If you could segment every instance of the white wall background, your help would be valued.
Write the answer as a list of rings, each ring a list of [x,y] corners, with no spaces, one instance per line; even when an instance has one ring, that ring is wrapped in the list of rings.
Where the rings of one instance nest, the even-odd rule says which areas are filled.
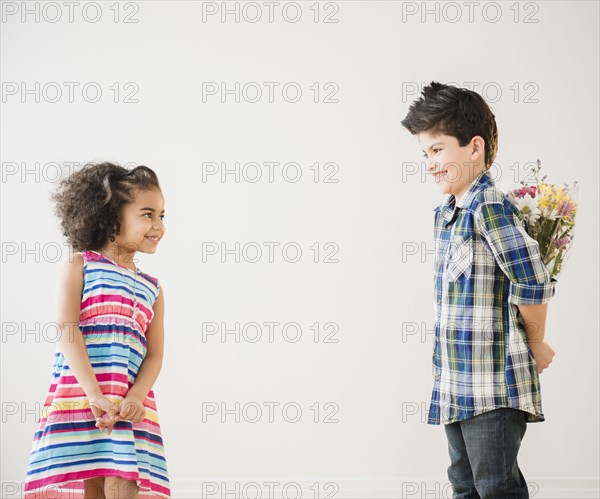
[[[270,23],[267,4],[258,2],[263,18],[253,23],[256,7],[228,1],[227,9],[239,9],[242,17],[211,15],[203,22],[203,11],[222,8],[221,3],[150,1],[116,5],[101,1],[100,21],[94,6],[82,1],[70,23],[67,4],[26,3],[41,14],[22,17],[21,2],[4,2],[1,39],[2,239],[2,465],[3,497],[24,479],[37,413],[48,387],[54,344],[41,329],[54,319],[54,284],[59,260],[67,254],[48,196],[56,185],[52,163],[99,161],[146,164],[158,173],[166,199],[166,235],[155,256],[138,255],[141,268],[162,279],[166,298],[166,358],[155,388],[174,497],[198,497],[207,482],[217,481],[217,494],[253,483],[277,482],[278,494],[288,482],[317,483],[322,498],[328,481],[340,487],[335,497],[451,497],[446,472],[449,461],[443,428],[424,424],[431,390],[432,256],[424,252],[402,258],[408,242],[428,251],[432,246],[432,209],[444,199],[430,179],[402,172],[422,158],[418,142],[399,125],[420,86],[434,80],[471,87],[485,95],[495,113],[500,133],[497,167],[501,184],[538,157],[551,182],[581,181],[576,241],[550,307],[546,336],[558,354],[541,379],[546,423],[529,425],[518,461],[535,497],[597,497],[599,460],[598,408],[598,135],[598,2],[499,2],[501,19],[490,1],[474,8],[472,22],[465,2],[425,4],[441,15],[422,18],[422,2],[350,1],[316,5],[300,1],[301,20],[289,23],[295,9],[283,1]],[[285,342],[278,327],[273,341],[202,340],[202,323],[299,322],[303,335],[297,343]],[[203,163],[298,162],[304,175],[297,183],[286,182],[276,166],[274,182],[222,181],[216,175],[202,181]],[[202,256],[202,243],[297,243],[304,251],[299,263],[287,263],[277,250],[272,264],[265,254],[257,264]],[[258,103],[202,95],[203,82],[258,83],[266,93]],[[205,402],[264,405],[265,413],[258,423],[201,415]],[[271,424],[264,403],[298,403],[304,411],[299,423],[287,423],[278,409]],[[338,343],[313,342],[310,325],[336,322]],[[337,183],[313,182],[310,164],[338,164]],[[293,81],[304,91],[298,103],[285,102],[280,88]],[[104,91],[98,103],[85,102],[80,88],[92,81]],[[337,103],[323,103],[328,81],[338,85]],[[338,245],[337,263],[323,263],[329,241]],[[329,401],[338,405],[337,423],[323,423]],[[136,103],[124,103],[127,81],[137,84]],[[40,97],[12,90],[23,82],[31,89],[40,81]],[[278,82],[272,104],[263,82]],[[403,330],[415,323],[419,332],[403,340]],[[63,96],[55,104],[52,82],[63,88]],[[317,264],[309,247],[316,241],[321,251]],[[75,82],[73,103],[64,82]],[[314,103],[313,82],[320,86],[319,102]],[[116,81],[120,90],[117,104],[111,87]],[[315,402],[320,406],[319,422],[313,422]],[[338,23],[321,22],[327,13]]]

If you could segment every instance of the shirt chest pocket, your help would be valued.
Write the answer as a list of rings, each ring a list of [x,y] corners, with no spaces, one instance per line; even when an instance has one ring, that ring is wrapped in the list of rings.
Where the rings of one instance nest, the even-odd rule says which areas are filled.
[[[473,240],[472,236],[456,237],[449,241],[446,250],[444,262],[444,270],[449,282],[457,282],[466,280],[470,278],[474,255]]]

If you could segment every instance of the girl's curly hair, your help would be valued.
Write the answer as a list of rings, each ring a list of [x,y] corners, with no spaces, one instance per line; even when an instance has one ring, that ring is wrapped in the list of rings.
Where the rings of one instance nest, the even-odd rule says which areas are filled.
[[[152,169],[141,165],[129,170],[113,163],[106,162],[98,164],[89,163],[60,181],[56,191],[50,195],[55,204],[55,213],[59,218],[63,234],[75,252],[86,250],[99,250],[109,239],[114,242],[114,234],[120,234],[119,214],[122,207],[134,201],[133,189],[150,190],[160,188],[157,176]]]

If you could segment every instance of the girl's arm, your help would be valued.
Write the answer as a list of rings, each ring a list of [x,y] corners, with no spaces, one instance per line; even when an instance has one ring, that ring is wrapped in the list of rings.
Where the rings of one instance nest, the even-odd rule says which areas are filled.
[[[163,287],[159,287],[159,294],[153,306],[154,314],[146,333],[147,343],[147,350],[133,385],[128,392],[127,397],[135,397],[143,401],[154,384],[158,376],[162,366],[163,353],[164,349],[164,300]]]
[[[82,333],[79,327],[80,308],[83,285],[83,256],[79,253],[75,253],[72,259],[68,259],[62,264],[57,283],[56,293],[58,324],[60,331],[60,346],[67,363],[88,398],[103,396],[102,392],[91,365]]]

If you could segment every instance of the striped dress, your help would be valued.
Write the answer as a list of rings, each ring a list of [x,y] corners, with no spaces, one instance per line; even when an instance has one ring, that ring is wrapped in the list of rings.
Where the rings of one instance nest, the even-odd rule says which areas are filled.
[[[66,362],[58,343],[53,362],[51,384],[35,432],[23,492],[24,498],[83,498],[83,478],[115,476],[137,481],[140,498],[170,497],[170,487],[164,449],[154,393],[151,389],[144,401],[145,417],[142,422],[117,421],[110,435],[95,426],[95,419],[86,396]],[[136,272],[111,261],[97,251],[83,251],[83,286],[79,324],[91,364],[103,394],[116,403],[122,401],[133,384],[146,353],[147,341],[145,334],[154,313],[152,307],[159,294],[160,281],[138,269],[136,286]],[[135,285],[139,311],[134,323],[132,319],[133,291]]]

